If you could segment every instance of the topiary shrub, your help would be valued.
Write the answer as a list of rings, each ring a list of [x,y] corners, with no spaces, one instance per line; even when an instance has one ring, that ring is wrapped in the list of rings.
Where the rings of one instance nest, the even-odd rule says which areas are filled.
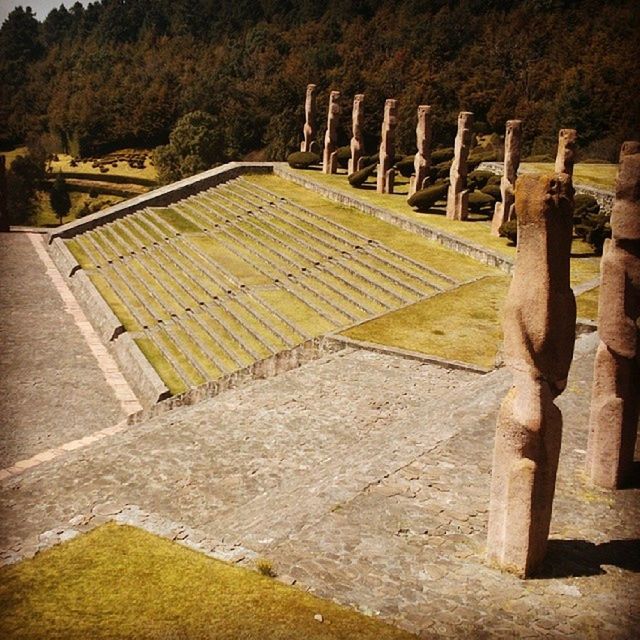
[[[447,161],[439,164],[435,165],[434,169],[436,173],[436,179],[441,180],[449,177],[452,161]]]
[[[406,178],[410,178],[414,171],[414,166],[415,156],[413,155],[403,157],[403,158],[396,162],[394,166],[401,175]]]
[[[489,149],[483,149],[479,147],[475,147],[469,154],[467,161],[467,165],[477,165],[483,162],[492,162],[498,160],[498,154],[495,150]]]
[[[454,148],[452,147],[437,149],[431,152],[431,162],[435,165],[452,160],[454,156]]]
[[[514,219],[503,223],[499,229],[499,235],[502,237],[506,237],[513,245],[517,245],[517,221]]]
[[[600,206],[595,197],[587,194],[575,194],[574,199],[574,217],[581,216],[587,214],[598,214],[600,210]]]
[[[339,167],[347,169],[348,165],[348,162],[351,156],[351,151],[350,146],[339,147],[336,151],[336,156],[337,162]]]
[[[529,162],[544,163],[555,162],[555,158],[553,156],[546,154],[535,154],[527,157],[522,160],[522,162]]]
[[[484,210],[493,212],[495,200],[492,196],[481,191],[473,191],[468,194],[468,206],[470,211],[478,213],[482,212]]]
[[[502,194],[499,186],[492,184],[486,184],[480,191],[493,197],[495,201],[502,201]]]
[[[582,218],[582,222],[574,226],[575,234],[582,238],[593,247],[594,251],[597,255],[601,255],[603,250],[604,243],[606,239],[611,237],[610,217],[605,214],[591,214],[587,213]]]
[[[377,164],[370,164],[362,169],[351,174],[348,177],[349,184],[354,187],[361,187],[367,180],[370,177],[376,172]]]
[[[498,187],[501,183],[501,176],[497,174],[493,174],[491,178],[490,177],[486,185],[498,185]]]
[[[287,162],[292,168],[305,169],[309,168],[312,165],[320,163],[320,155],[310,152],[305,152],[299,151],[291,154],[287,157]]]
[[[489,179],[495,175],[493,172],[480,170],[476,169],[467,175],[467,183],[471,188],[478,189],[482,189],[488,183]]]
[[[99,191],[96,186],[92,186],[89,191],[89,198],[94,199],[98,197],[99,195]]]
[[[366,167],[372,164],[376,164],[376,166],[379,162],[379,154],[377,153],[372,155],[366,156],[362,156],[362,158],[363,166]]]
[[[448,190],[448,181],[444,181],[442,182],[418,191],[411,196],[408,200],[408,204],[416,209],[420,212],[426,212],[437,202],[445,198]]]

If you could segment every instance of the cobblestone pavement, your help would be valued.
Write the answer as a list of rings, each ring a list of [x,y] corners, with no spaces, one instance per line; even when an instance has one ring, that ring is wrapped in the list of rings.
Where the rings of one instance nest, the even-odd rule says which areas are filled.
[[[0,234],[0,378],[2,382],[2,393],[0,397],[0,469],[9,466],[15,462],[115,423],[124,416],[121,407],[72,318],[66,311],[62,300],[52,284],[28,234],[24,233]]]
[[[581,337],[569,387],[560,402],[565,416],[565,431],[548,562],[540,579],[522,581],[483,565],[492,444],[497,408],[511,381],[506,369],[483,376],[364,351],[345,350],[296,370],[173,412],[6,481],[0,496],[0,558],[9,563],[111,518],[132,523],[234,561],[246,561],[259,555],[270,558],[285,580],[383,617],[426,637],[578,637],[631,638],[640,620],[639,491],[607,492],[589,489],[582,474],[591,372],[597,335]]]

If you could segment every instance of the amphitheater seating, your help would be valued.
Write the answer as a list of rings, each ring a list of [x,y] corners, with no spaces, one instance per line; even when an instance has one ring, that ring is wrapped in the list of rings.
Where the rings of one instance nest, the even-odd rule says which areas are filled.
[[[309,338],[332,332],[419,300],[457,284],[454,279],[242,177],[163,208],[146,209],[67,239],[68,247],[174,394],[216,379],[299,344]]]

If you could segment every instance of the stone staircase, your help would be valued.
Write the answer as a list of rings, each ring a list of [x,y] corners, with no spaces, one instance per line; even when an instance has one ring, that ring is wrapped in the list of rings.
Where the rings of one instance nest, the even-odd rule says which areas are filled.
[[[330,333],[417,301],[459,284],[455,279],[286,198],[240,177],[161,208],[147,208],[66,239],[67,246],[174,395],[233,373],[292,348],[312,338]]]

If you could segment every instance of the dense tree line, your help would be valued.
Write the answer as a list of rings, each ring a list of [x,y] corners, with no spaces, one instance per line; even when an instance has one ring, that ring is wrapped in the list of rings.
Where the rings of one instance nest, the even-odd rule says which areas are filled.
[[[320,88],[319,112],[322,116],[330,89],[340,89],[344,97],[343,145],[350,134],[350,98],[357,92],[365,92],[365,132],[370,152],[377,142],[384,100],[390,96],[399,99],[398,147],[413,152],[416,105],[429,102],[435,109],[435,143],[451,144],[459,109],[475,111],[478,130],[502,132],[506,118],[520,117],[525,121],[526,153],[551,152],[559,126],[578,127],[584,155],[613,159],[621,139],[638,136],[640,69],[640,14],[636,0],[397,0],[106,0],[54,10],[40,23],[29,9],[16,8],[0,27],[0,121],[7,125],[0,133],[0,144],[8,146],[36,136],[49,148],[62,145],[73,153],[91,153],[124,146],[154,146],[167,143],[171,129],[180,117],[192,111],[203,111],[215,118],[220,159],[240,158],[252,151],[263,151],[263,157],[282,159],[299,144],[306,83],[315,82]]]

